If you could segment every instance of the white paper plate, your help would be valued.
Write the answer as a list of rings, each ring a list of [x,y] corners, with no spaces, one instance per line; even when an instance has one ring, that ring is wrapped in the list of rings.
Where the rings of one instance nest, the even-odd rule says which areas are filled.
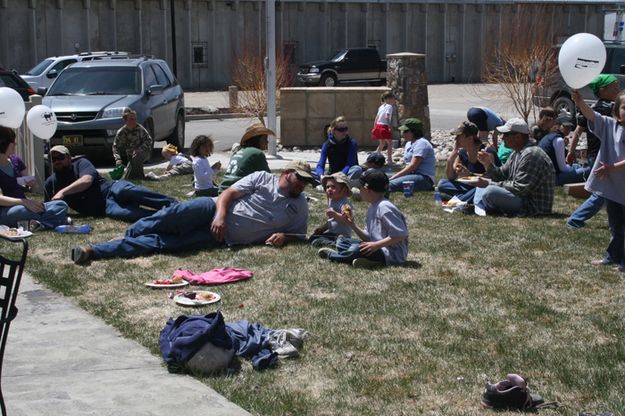
[[[153,281],[150,282],[146,282],[144,285],[148,287],[161,289],[162,288],[179,288],[184,287],[189,285],[189,282],[185,281],[181,282],[182,283],[166,284],[161,284],[153,283]]]
[[[477,185],[481,177],[473,176],[469,176],[467,177],[462,177],[457,179],[458,182],[464,183],[470,185]]]
[[[8,233],[9,227],[5,226],[0,226],[0,235],[1,235],[5,238],[12,240],[20,239],[29,237],[33,235],[33,233],[29,231],[25,231],[20,228],[16,229],[18,230],[18,235],[10,235],[12,236],[6,235],[7,231]]]
[[[193,291],[196,293],[209,293],[213,295],[213,298],[210,300],[190,299],[186,297],[181,294],[176,295],[173,299],[177,304],[185,306],[201,306],[219,302],[221,298],[220,295],[214,292],[206,291]]]

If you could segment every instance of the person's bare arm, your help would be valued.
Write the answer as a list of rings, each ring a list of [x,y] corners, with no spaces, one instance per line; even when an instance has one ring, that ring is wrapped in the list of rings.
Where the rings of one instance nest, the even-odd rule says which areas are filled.
[[[401,170],[393,175],[390,179],[396,179],[396,178],[404,176],[411,173],[416,170],[416,169],[420,164],[423,160],[423,158],[418,156],[414,156],[409,164]]]
[[[579,138],[584,131],[583,127],[578,125],[575,129],[573,133],[568,152],[566,158],[566,163],[571,165],[575,162],[576,158],[575,154]]]
[[[584,100],[578,90],[573,90],[572,94],[572,98],[576,105],[584,116],[590,123],[594,123],[595,118],[595,114],[593,110],[588,105]]]
[[[94,178],[90,175],[84,175],[79,178],[66,187],[60,190],[54,195],[52,196],[51,200],[62,200],[66,196],[78,193],[83,191],[87,189],[92,185]]]
[[[245,193],[234,188],[235,187],[230,187],[223,192],[218,198],[216,204],[216,210],[214,218],[211,225],[211,231],[216,240],[220,242],[224,240],[226,229],[226,217],[228,209],[236,199],[243,197]]]

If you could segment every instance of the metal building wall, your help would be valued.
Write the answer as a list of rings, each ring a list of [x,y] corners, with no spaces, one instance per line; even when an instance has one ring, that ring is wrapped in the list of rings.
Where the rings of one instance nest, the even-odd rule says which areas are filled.
[[[276,3],[277,44],[294,53],[294,63],[326,58],[333,50],[345,47],[375,46],[384,54],[406,51],[426,54],[427,71],[430,82],[471,82],[479,80],[482,60],[496,46],[501,33],[515,17],[515,4],[511,1],[485,0],[481,2],[456,0],[441,1],[427,0],[408,2],[372,2],[348,0],[332,0],[320,2],[289,0]],[[47,56],[71,54],[78,50],[120,50],[157,56],[166,60],[173,66],[169,0],[0,0],[0,65],[23,72]],[[179,81],[188,89],[224,88],[231,82],[230,75],[232,66],[243,49],[263,51],[264,47],[265,2],[258,0],[175,0],[176,60]],[[564,1],[551,3],[548,13],[535,16],[556,29],[557,36],[566,36],[581,30],[599,35],[603,34],[603,9],[615,7],[615,3]],[[205,49],[205,63],[193,64],[193,45]]]

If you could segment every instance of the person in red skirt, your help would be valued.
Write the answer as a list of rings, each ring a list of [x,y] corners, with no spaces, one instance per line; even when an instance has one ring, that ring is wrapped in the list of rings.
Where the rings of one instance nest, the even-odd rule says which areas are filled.
[[[392,92],[388,91],[381,95],[381,104],[378,110],[371,133],[373,139],[379,141],[376,151],[377,152],[381,153],[386,145],[388,163],[392,165],[392,135],[391,122],[393,115],[395,102],[395,98]]]

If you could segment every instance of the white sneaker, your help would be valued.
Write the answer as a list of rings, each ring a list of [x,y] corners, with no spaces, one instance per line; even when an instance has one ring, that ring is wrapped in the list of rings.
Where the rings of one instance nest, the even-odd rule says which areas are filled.
[[[154,173],[155,172],[150,171],[146,174],[145,175],[146,179],[155,180],[157,181],[161,179]]]

